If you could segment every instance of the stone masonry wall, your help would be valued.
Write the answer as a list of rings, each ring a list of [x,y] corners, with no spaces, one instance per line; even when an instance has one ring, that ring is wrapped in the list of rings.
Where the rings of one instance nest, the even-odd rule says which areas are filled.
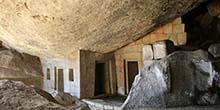
[[[187,36],[186,32],[185,31],[185,26],[182,22],[182,18],[178,18],[172,22],[160,27],[154,31],[150,33],[144,37],[114,52],[115,56],[116,70],[117,78],[117,93],[123,95],[125,94],[125,77],[124,65],[124,61],[138,61],[139,70],[141,70],[146,62],[146,61],[143,60],[143,47],[147,45],[157,43],[155,42],[166,40],[171,40],[174,44],[175,45],[182,45],[186,44]],[[150,54],[148,51],[145,55],[149,53]],[[150,45],[151,47],[149,48],[154,48]]]

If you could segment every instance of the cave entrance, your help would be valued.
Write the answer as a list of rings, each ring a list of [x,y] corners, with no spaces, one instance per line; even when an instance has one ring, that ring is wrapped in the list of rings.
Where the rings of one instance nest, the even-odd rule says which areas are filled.
[[[64,82],[63,69],[58,69],[58,92],[64,92]]]
[[[106,67],[106,63],[104,63],[96,62],[95,73],[95,96],[100,95],[106,94],[105,93],[105,88],[104,83],[105,85],[105,79]]]
[[[127,61],[126,64],[126,75],[125,73],[126,77],[126,82],[125,80],[126,84],[125,83],[126,86],[126,94],[128,94],[129,93],[135,78],[135,77],[138,73],[138,61]]]

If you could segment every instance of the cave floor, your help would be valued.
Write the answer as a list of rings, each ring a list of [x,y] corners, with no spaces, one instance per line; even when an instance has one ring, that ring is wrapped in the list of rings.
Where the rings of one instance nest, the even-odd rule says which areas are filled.
[[[83,99],[83,101],[87,103],[92,110],[120,110],[121,107],[126,98],[125,96],[118,96],[116,97],[101,98],[93,99]],[[183,107],[167,108],[146,108],[134,109],[137,110],[220,110],[220,106],[186,106],[188,107]]]
[[[87,103],[92,110],[104,110],[102,109],[107,110],[116,110],[120,109],[120,108],[125,100],[127,98],[124,96],[118,96],[114,97],[101,98],[91,99],[83,99],[83,101]]]

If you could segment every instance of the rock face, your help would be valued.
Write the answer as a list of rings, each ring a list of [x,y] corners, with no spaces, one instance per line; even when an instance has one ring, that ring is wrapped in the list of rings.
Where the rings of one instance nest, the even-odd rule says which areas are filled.
[[[202,100],[200,99],[195,99],[201,94],[195,94],[202,91],[204,92],[208,91],[208,89],[212,87],[213,80],[216,72],[214,72],[213,67],[208,57],[208,52],[203,51],[199,49],[198,51],[188,52],[181,51],[172,53],[172,54],[162,59],[143,69],[136,77],[128,97],[123,106],[124,109],[130,109],[150,107],[170,107],[190,105],[195,103],[194,100]],[[215,96],[211,96],[214,101]]]
[[[86,104],[80,101],[76,98],[74,98],[68,95],[69,98],[73,98],[71,99],[74,100],[74,103],[68,104],[70,105],[66,106],[59,102],[61,101],[55,99],[48,93],[39,89],[30,87],[19,81],[0,80],[0,106],[1,110],[90,110]],[[61,95],[64,96],[68,96],[66,95]],[[66,99],[66,97],[63,98]]]
[[[21,82],[10,81],[6,80],[0,80],[0,108],[3,110],[66,110],[64,107],[60,106],[57,104],[50,102],[46,99],[40,95],[33,89],[32,88],[25,85]]]
[[[60,57],[67,56],[79,49],[87,50],[105,53],[110,52],[123,46],[139,38],[149,32],[154,28],[160,25],[168,22],[186,13],[206,0],[110,0],[106,1],[100,0],[94,0],[90,1],[86,0],[64,0],[60,1],[56,0],[12,0],[0,0],[0,39],[10,46],[20,51],[34,55],[41,56],[49,56]]]
[[[220,57],[220,44],[214,44],[210,45],[210,47],[208,49],[209,53],[211,53],[216,59],[216,57]]]
[[[212,16],[219,16],[220,14],[220,1],[218,0],[213,0],[213,2],[212,2],[207,6],[209,14]]]
[[[41,63],[38,57],[37,57],[22,53],[20,53],[16,51],[8,49],[2,47],[1,49],[0,47],[0,79],[10,79],[22,81],[29,85],[33,84],[34,85],[40,87],[41,87],[41,83],[43,79],[43,77]]]

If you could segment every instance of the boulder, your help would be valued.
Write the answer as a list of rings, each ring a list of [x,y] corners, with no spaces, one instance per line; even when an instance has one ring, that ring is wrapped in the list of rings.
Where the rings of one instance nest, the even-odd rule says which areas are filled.
[[[214,81],[215,88],[216,87],[220,89],[220,73],[216,73],[218,74],[215,74]]]
[[[73,105],[74,104],[78,101],[79,101],[76,97],[69,95],[71,94],[65,93],[57,93],[55,97],[54,98],[61,104],[65,106]]]
[[[199,96],[198,101],[197,99],[197,104],[202,105],[215,105],[219,104],[220,100],[219,102],[219,96],[216,94],[206,93],[204,94]]]
[[[1,110],[90,110],[86,104],[78,99],[67,94],[58,95],[63,98],[65,99],[60,99],[66,102],[68,102],[69,100],[73,100],[72,101],[69,105],[64,105],[60,100],[56,100],[56,98],[54,98],[48,93],[42,90],[35,87],[30,87],[26,85],[22,82],[20,81],[0,80],[0,106]]]
[[[194,104],[193,100],[197,97],[195,94],[196,90],[202,91],[207,90],[212,86],[213,77],[214,77],[213,69],[208,57],[208,52],[200,50],[189,52],[183,51],[175,52],[168,56],[160,60],[156,61],[151,65],[146,67],[137,75],[133,84],[130,92],[125,102],[121,108],[127,109],[131,109],[151,107],[167,107],[184,106]]]
[[[19,81],[0,80],[0,106],[1,110],[66,110],[65,108],[59,105],[49,101],[45,98],[36,92],[35,89],[32,88]]]
[[[206,91],[210,88],[212,87],[213,81],[216,74],[216,73],[213,68],[212,64],[209,60],[209,62],[202,60],[194,60],[192,61],[195,67],[194,66],[195,70],[194,75],[195,85],[196,89],[200,91]]]
[[[58,92],[55,96],[54,98],[55,98],[58,103],[64,106],[69,108],[71,110],[89,110],[89,108],[87,104],[79,100],[78,98],[67,93]]]
[[[164,106],[164,97],[169,88],[168,86],[169,81],[168,76],[169,74],[167,73],[168,67],[168,62],[162,62],[156,61],[156,62],[152,64],[152,65],[145,68],[144,69],[141,73],[136,76],[130,92],[123,106],[123,108],[127,109],[131,109],[149,107],[160,107]]]
[[[213,44],[209,46],[208,50],[211,55],[216,58],[219,57],[220,57],[220,44]]]

